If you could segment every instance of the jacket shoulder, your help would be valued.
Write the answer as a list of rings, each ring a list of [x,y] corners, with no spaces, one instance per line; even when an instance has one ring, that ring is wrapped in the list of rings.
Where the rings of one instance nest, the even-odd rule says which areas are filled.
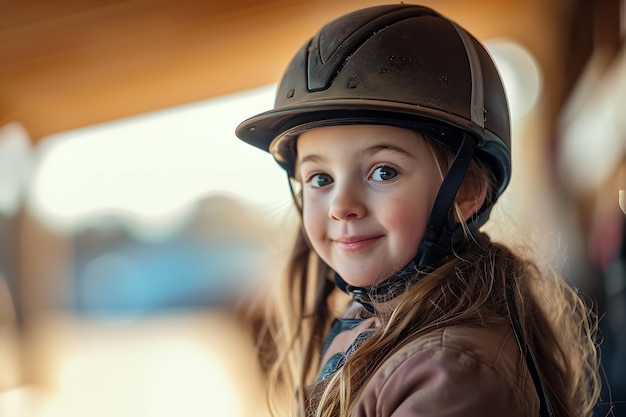
[[[385,360],[364,388],[359,404],[359,416],[393,417],[460,416],[466,417],[477,416],[537,416],[539,411],[539,402],[516,341],[505,319],[482,326],[455,326],[443,328],[415,338],[406,344]]]

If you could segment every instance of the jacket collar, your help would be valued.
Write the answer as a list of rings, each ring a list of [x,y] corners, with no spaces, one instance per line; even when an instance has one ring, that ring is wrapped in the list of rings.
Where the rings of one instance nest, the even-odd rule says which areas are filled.
[[[335,282],[338,288],[350,295],[367,310],[373,314],[380,311],[382,306],[388,303],[398,295],[404,292],[411,287],[423,277],[425,273],[419,270],[414,260],[404,268],[379,285],[375,285],[368,287],[361,287],[353,286],[345,282],[339,274],[335,273]]]

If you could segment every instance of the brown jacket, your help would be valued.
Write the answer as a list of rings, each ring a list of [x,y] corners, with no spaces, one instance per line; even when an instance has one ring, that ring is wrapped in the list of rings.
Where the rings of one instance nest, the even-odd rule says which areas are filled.
[[[444,328],[419,337],[404,346],[384,362],[366,385],[357,405],[355,417],[488,417],[492,416],[521,417],[535,417],[539,415],[539,401],[533,384],[522,358],[509,323],[504,319],[491,319],[489,326],[456,326]],[[344,317],[363,319],[359,324],[335,337],[326,350],[323,360],[323,365],[339,353],[348,351],[356,336],[365,330],[378,326],[378,320],[361,307],[353,303]]]

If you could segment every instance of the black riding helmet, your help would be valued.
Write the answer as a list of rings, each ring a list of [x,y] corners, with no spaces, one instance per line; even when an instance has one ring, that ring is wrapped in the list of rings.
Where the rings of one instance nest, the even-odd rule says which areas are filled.
[[[278,85],[274,108],[243,121],[236,129],[237,136],[244,141],[270,153],[289,175],[293,177],[296,158],[295,145],[299,133],[316,127],[349,124],[384,124],[417,130],[453,149],[457,154],[443,182],[433,208],[427,233],[415,261],[419,268],[429,267],[448,253],[455,242],[462,241],[465,237],[449,212],[472,157],[480,159],[489,167],[495,180],[492,200],[485,203],[469,226],[478,227],[487,220],[491,206],[509,183],[511,170],[509,113],[504,88],[493,61],[484,46],[465,30],[432,9],[417,5],[395,4],[367,8],[347,14],[327,24],[295,54]]]

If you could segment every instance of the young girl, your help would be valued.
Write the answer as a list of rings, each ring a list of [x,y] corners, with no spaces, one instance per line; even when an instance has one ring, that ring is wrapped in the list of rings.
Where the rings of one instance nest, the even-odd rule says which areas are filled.
[[[496,68],[485,48],[464,29],[429,8],[404,3],[358,10],[327,24],[294,56],[278,87],[274,109],[244,121],[236,130],[239,138],[270,153],[287,172],[302,220],[288,275],[267,322],[272,344],[265,357],[269,361],[271,409],[275,415],[306,416],[590,416],[598,394],[597,361],[593,317],[577,294],[558,276],[550,275],[479,230],[510,180],[510,128],[506,98]],[[338,318],[336,307],[346,298],[338,296],[339,290],[351,297]]]

